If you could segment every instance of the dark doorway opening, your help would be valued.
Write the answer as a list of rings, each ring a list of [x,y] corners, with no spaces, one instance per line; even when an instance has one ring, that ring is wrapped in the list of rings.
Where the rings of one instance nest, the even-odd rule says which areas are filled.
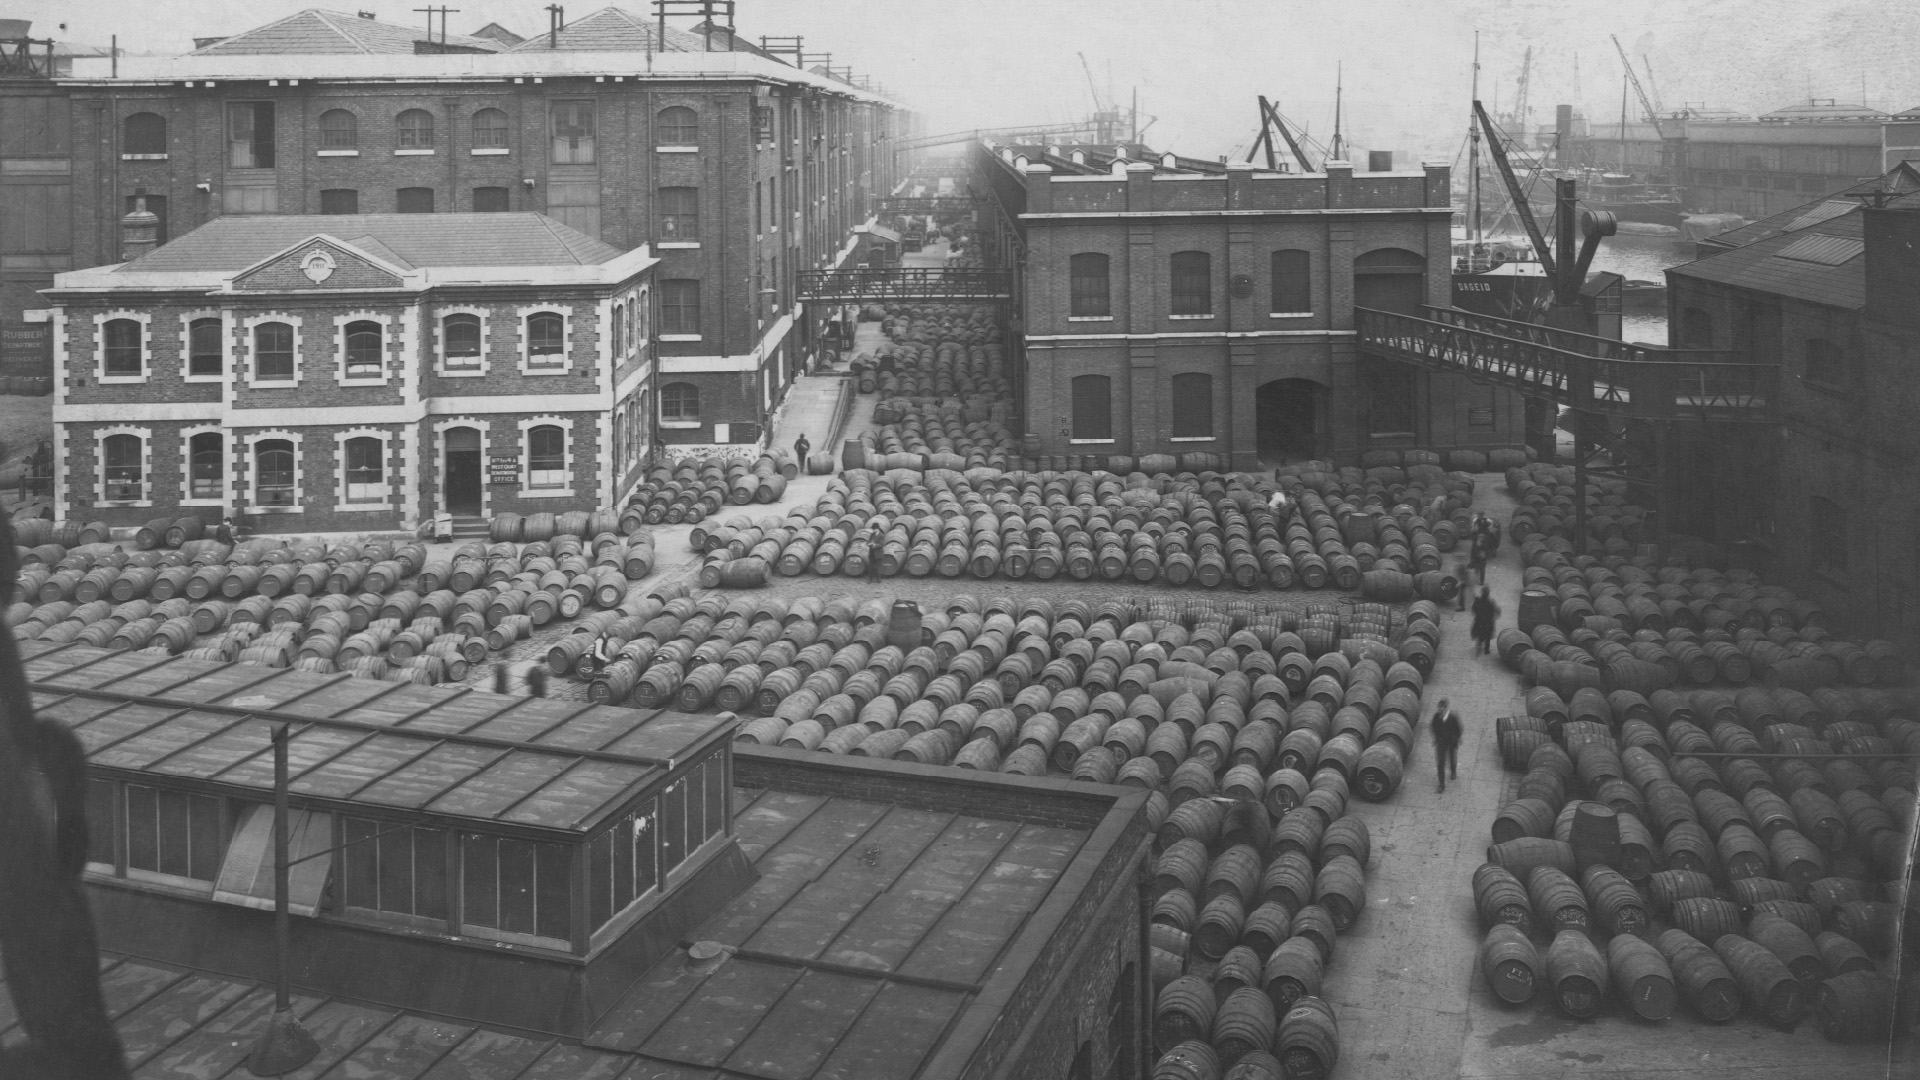
[[[445,434],[446,512],[453,515],[469,516],[481,514],[482,505],[482,468],[480,434],[476,428],[450,428]]]
[[[1304,379],[1280,379],[1263,384],[1256,389],[1256,420],[1257,450],[1261,461],[1273,464],[1303,461],[1316,457],[1319,451],[1321,406],[1324,389],[1320,384]]]

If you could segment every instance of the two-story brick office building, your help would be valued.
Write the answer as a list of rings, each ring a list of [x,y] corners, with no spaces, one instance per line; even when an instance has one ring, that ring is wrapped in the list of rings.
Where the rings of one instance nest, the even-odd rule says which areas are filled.
[[[1920,196],[1911,167],[1902,165],[1879,180],[1884,207],[1862,198],[1820,200],[1720,237],[1740,245],[1668,270],[1671,335],[1676,346],[1732,349],[1781,366],[1778,425],[1738,429],[1702,427],[1676,442],[1666,480],[1672,528],[1725,545],[1735,558],[1823,606],[1833,626],[1920,647],[1920,460],[1912,435],[1920,400],[1920,361],[1913,344],[1920,332]]]
[[[1357,173],[1349,163],[1331,161],[1318,173],[1277,173],[1161,155],[1138,161],[1142,148],[1070,149],[982,145],[975,168],[986,176],[1011,237],[996,247],[1024,252],[1016,277],[1024,326],[1026,426],[1046,454],[1220,453],[1235,469],[1310,457],[1355,460],[1371,449],[1484,449],[1522,445],[1525,409],[1519,395],[1457,376],[1356,355],[1355,306],[1415,312],[1424,304],[1445,305],[1451,293],[1448,168]]]
[[[162,243],[222,215],[534,211],[623,250],[649,242],[661,263],[660,339],[665,371],[695,391],[662,396],[663,439],[675,443],[712,442],[716,424],[728,424],[732,440],[751,442],[814,338],[792,287],[796,270],[832,265],[852,254],[853,227],[871,219],[875,198],[893,190],[895,106],[886,98],[749,49],[732,34],[693,35],[620,8],[606,8],[511,47],[474,37],[455,53],[407,28],[311,10],[218,40],[186,56],[80,62],[71,77],[0,82],[0,325],[15,326],[56,272],[120,261],[117,223],[139,191],[162,220]]]
[[[566,511],[611,506],[638,476],[644,444],[655,259],[645,246],[624,252],[536,213],[487,214],[223,217],[124,264],[61,274],[48,291],[55,350],[56,499],[61,517],[132,525],[179,507],[203,507],[210,518],[229,512],[266,531],[358,531],[408,528],[430,517]]]

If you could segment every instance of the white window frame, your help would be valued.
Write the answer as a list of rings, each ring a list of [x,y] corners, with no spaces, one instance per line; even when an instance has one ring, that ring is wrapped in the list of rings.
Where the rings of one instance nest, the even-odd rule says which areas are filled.
[[[96,464],[95,506],[128,507],[153,507],[153,442],[151,429],[133,426],[113,426],[97,429],[94,433]],[[108,438],[116,435],[128,435],[139,439],[141,468],[140,497],[134,500],[110,500],[106,497],[107,489],[105,443]]]
[[[570,304],[549,304],[522,305],[516,308],[517,317],[516,330],[519,346],[518,369],[521,375],[533,377],[571,374],[571,337],[573,329],[574,313]],[[562,341],[561,362],[553,365],[534,365],[531,360],[531,339],[529,321],[531,316],[543,313],[559,314],[562,319]]]
[[[180,484],[178,506],[228,506],[232,493],[231,462],[232,436],[225,428],[216,424],[186,427],[180,431]],[[220,476],[220,495],[212,498],[196,498],[192,496],[192,439],[201,434],[219,434],[222,438],[222,454]]]
[[[679,378],[670,383],[662,383],[654,397],[654,421],[661,430],[693,430],[702,427],[706,422],[702,414],[690,419],[678,417],[668,418],[664,416],[664,389],[682,382],[694,386],[701,396],[701,413],[704,414],[706,392],[705,388],[696,383],[684,378]]]
[[[303,370],[303,317],[284,312],[267,312],[243,318],[240,323],[244,331],[243,358],[240,383],[249,388],[291,388],[300,386]],[[293,376],[290,380],[256,379],[255,328],[265,322],[283,322],[291,326],[293,331]]]
[[[231,337],[232,328],[227,318],[227,312],[219,309],[200,309],[183,312],[179,317],[180,337],[180,374],[183,382],[193,384],[219,384],[224,382],[231,367],[233,351]],[[221,323],[220,350],[220,372],[213,375],[201,375],[191,374],[191,327],[193,322],[207,318],[219,319]]]
[[[94,375],[99,385],[135,385],[147,383],[152,370],[152,355],[153,335],[151,314],[127,309],[118,309],[99,313],[94,316],[94,332],[95,354]],[[107,348],[105,340],[105,326],[109,321],[125,319],[139,323],[141,336],[140,351],[141,372],[137,375],[110,375],[106,373],[105,356]]]
[[[436,308],[433,313],[432,325],[435,359],[435,374],[440,377],[455,378],[483,377],[488,373],[492,339],[492,329],[488,310],[480,307],[456,305]],[[448,368],[447,363],[444,318],[457,314],[471,315],[478,318],[480,325],[480,352],[478,365],[473,367]]]
[[[246,488],[249,514],[298,514],[306,512],[302,444],[302,435],[282,428],[251,433],[243,437],[246,450]],[[259,493],[258,446],[262,441],[285,440],[291,443],[294,458],[293,467],[294,481],[292,503],[287,506],[266,506],[261,503]]]
[[[520,486],[519,497],[524,498],[570,498],[576,495],[574,482],[575,450],[576,437],[573,428],[572,418],[549,414],[522,419],[518,422],[519,434],[518,447],[521,455]],[[567,479],[563,486],[535,488],[532,483],[532,462],[529,431],[540,426],[555,426],[561,430],[563,437],[563,471]]]
[[[394,432],[372,427],[356,427],[335,433],[335,477],[334,510],[338,512],[364,513],[390,511],[394,509]],[[381,449],[383,497],[377,500],[354,500],[350,498],[345,448],[348,440],[369,437],[379,441]]]
[[[393,376],[390,367],[394,354],[391,347],[398,329],[395,316],[367,310],[362,310],[335,316],[333,341],[336,366],[335,375],[336,383],[345,386],[386,386]],[[349,377],[347,369],[346,328],[348,324],[362,321],[376,322],[382,329],[380,377]]]

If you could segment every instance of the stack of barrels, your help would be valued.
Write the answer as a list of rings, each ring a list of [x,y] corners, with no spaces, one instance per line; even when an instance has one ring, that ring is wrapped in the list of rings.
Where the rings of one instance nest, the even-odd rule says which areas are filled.
[[[628,507],[619,515],[618,530],[631,533],[644,525],[698,522],[730,505],[771,504],[784,497],[787,482],[798,476],[801,466],[785,449],[773,448],[754,457],[709,454],[653,465],[631,495]],[[543,515],[531,515],[527,522]]]
[[[1524,772],[1517,794],[1495,819],[1489,862],[1474,875],[1473,892],[1487,934],[1480,957],[1491,987],[1510,1004],[1548,996],[1569,1016],[1596,1016],[1611,988],[1624,1008],[1645,1019],[1665,1019],[1683,1001],[1708,1021],[1726,1021],[1744,1009],[1770,1023],[1790,1027],[1810,1013],[1834,1039],[1887,1039],[1892,1027],[1892,981],[1880,972],[1895,941],[1896,895],[1885,882],[1901,875],[1914,826],[1915,755],[1920,755],[1920,725],[1906,718],[1920,702],[1911,691],[1824,687],[1815,697],[1790,689],[1603,691],[1581,686],[1568,697],[1540,685],[1526,692],[1527,715],[1498,720],[1497,735],[1505,764]]]
[[[1402,603],[1416,595],[1441,602],[1453,597],[1458,583],[1444,568],[1442,553],[1454,549],[1469,522],[1472,480],[1433,471],[1411,478],[1399,469],[1375,469],[1353,481],[1319,476],[1320,489],[1295,484],[1287,504],[1270,507],[1271,480],[1244,476],[1005,472],[989,469],[872,472],[851,469],[833,480],[818,503],[796,508],[781,522],[752,524],[759,534],[746,552],[779,575],[863,575],[874,562],[880,575],[1053,579],[1161,581],[1181,585],[1366,590],[1370,598]]]
[[[859,439],[860,461],[843,463],[849,468],[863,468],[879,471],[898,469],[963,471],[974,468],[1011,469],[1017,464],[1018,452],[1015,440],[999,420],[967,420],[958,406],[941,406],[913,410],[897,422],[862,433]]]

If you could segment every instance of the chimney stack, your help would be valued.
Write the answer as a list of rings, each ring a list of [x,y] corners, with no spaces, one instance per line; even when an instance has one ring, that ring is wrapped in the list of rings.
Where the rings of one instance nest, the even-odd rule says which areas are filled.
[[[135,189],[135,208],[121,218],[121,261],[132,261],[154,250],[158,245],[159,217],[147,209],[145,189]]]

